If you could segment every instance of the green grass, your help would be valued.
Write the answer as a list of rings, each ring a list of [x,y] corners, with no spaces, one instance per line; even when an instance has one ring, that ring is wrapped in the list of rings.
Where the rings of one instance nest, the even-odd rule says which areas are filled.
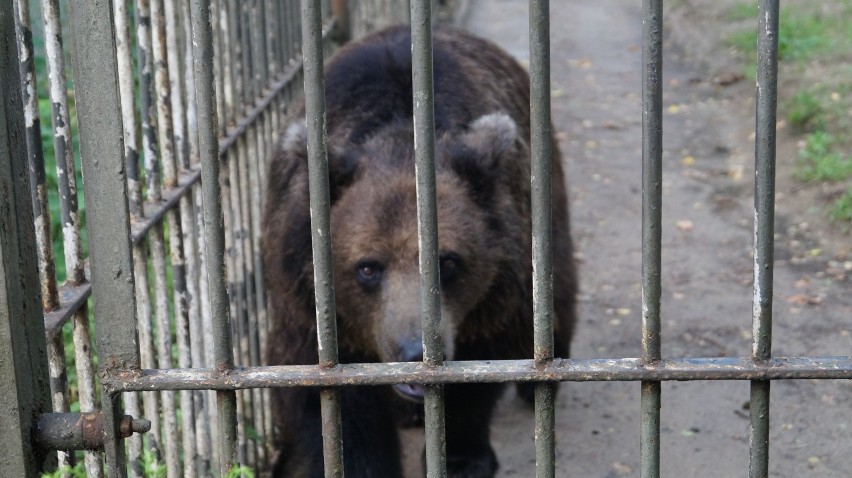
[[[847,20],[852,12],[852,1],[843,0],[840,4],[840,12],[826,14],[820,8],[819,2],[810,2],[806,4],[786,4],[782,2],[779,23],[778,50],[779,60],[784,61],[788,60],[797,61],[810,59],[817,55],[828,54],[838,47],[849,45],[852,40],[852,22]],[[750,59],[755,57],[757,44],[757,30],[758,12],[756,2],[750,2],[732,7],[727,16],[733,21],[745,21],[753,18],[753,24],[748,28],[731,35],[726,39],[728,44]]]
[[[850,187],[841,197],[834,202],[829,212],[829,216],[832,220],[837,221],[852,222],[852,187]]]
[[[852,177],[852,159],[845,157],[833,148],[836,140],[834,136],[824,131],[817,131],[807,136],[805,146],[800,153],[800,169],[797,174],[799,179],[806,182],[817,181],[841,181]]]
[[[83,462],[79,462],[74,466],[63,466],[52,472],[42,474],[40,478],[65,478],[67,475],[71,478],[87,478],[85,467]]]
[[[779,84],[782,99],[779,104],[779,113],[787,122],[794,133],[804,134],[804,145],[800,151],[794,175],[799,181],[816,184],[827,182],[835,183],[832,188],[846,189],[846,193],[826,206],[832,220],[852,221],[852,158],[849,153],[852,146],[849,133],[852,128],[852,81],[852,70],[849,66],[852,52],[852,0],[796,1],[781,2],[778,32]],[[734,5],[727,11],[726,18],[740,29],[723,40],[742,57],[745,77],[755,80],[758,18],[757,0],[748,0]]]
[[[756,1],[739,4],[732,7],[727,16],[730,21],[743,21],[757,18],[758,12],[758,5]]]
[[[825,126],[824,115],[825,109],[820,98],[812,90],[801,90],[794,95],[791,99],[785,102],[783,106],[787,112],[786,117],[791,126],[800,131],[824,130]]]

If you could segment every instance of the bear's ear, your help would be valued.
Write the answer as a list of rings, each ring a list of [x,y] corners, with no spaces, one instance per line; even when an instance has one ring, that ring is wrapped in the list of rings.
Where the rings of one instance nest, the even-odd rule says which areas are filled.
[[[289,125],[285,133],[281,143],[282,150],[287,153],[294,153],[299,154],[307,151],[307,133],[306,122],[303,120],[299,120]]]
[[[517,125],[506,113],[499,112],[485,115],[472,122],[469,129],[458,138],[458,142],[453,146],[450,152],[452,168],[461,177],[469,182],[478,193],[487,195],[488,191],[480,189],[489,189],[489,185],[493,186],[494,175],[499,171],[501,158],[507,153],[513,150],[517,137]]]
[[[357,155],[346,148],[329,141],[327,149],[329,168],[329,180],[331,203],[335,202],[341,190],[351,182],[357,169]],[[286,154],[301,158],[306,164],[308,159],[307,150],[307,129],[305,121],[297,121],[288,127],[282,141],[282,149]]]

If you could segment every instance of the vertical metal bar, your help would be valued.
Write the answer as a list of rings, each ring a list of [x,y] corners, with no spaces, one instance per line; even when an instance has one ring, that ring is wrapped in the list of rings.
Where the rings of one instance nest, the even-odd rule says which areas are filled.
[[[758,48],[756,86],[755,194],[754,253],[753,346],[752,356],[755,361],[764,361],[771,358],[772,306],[773,290],[775,173],[776,143],[777,65],[779,14],[779,0],[760,0],[759,5]],[[751,381],[750,430],[750,456],[749,477],[754,478],[768,477],[770,381]]]
[[[138,126],[136,116],[134,91],[133,58],[131,41],[129,16],[126,1],[121,0],[113,3],[116,28],[116,42],[119,82],[121,97],[124,134],[125,162],[128,179],[129,208],[132,218],[143,217],[142,191],[140,183],[138,166],[139,156],[139,146],[137,136]]]
[[[305,98],[308,137],[309,169],[309,186],[316,309],[319,364],[322,368],[333,368],[338,362],[336,311],[334,297],[330,224],[330,197],[329,190],[326,134],[321,11],[318,0],[302,0],[301,8]],[[321,407],[325,472],[326,478],[343,477],[343,453],[341,412],[339,391],[335,389],[323,389],[321,393]]]
[[[259,301],[261,284],[258,280],[256,265],[259,261],[259,249],[254,247],[260,243],[254,239],[258,236],[260,196],[253,165],[263,156],[263,128],[264,116],[260,115],[246,133],[248,144],[247,155],[240,155],[240,204],[242,208],[244,263],[246,290],[248,309],[247,345],[246,350],[251,365],[260,365],[260,349],[258,331],[262,306]],[[265,20],[262,12],[265,0],[255,0],[251,3],[250,16],[250,27],[251,59],[255,92],[252,102],[253,105],[264,91],[269,75],[266,54]],[[265,437],[263,398],[261,389],[253,389],[248,392],[252,408],[250,417],[257,437]],[[254,446],[256,457],[255,465],[262,467],[266,459],[265,448],[261,440],[254,439]]]
[[[234,367],[230,332],[231,328],[227,292],[225,286],[224,249],[224,237],[219,176],[218,128],[215,103],[216,99],[213,65],[213,40],[209,0],[192,0],[192,19],[193,59],[195,72],[199,131],[199,155],[202,162],[203,212],[206,250],[206,263],[214,346],[214,364],[217,369],[224,372]],[[217,397],[220,456],[220,473],[224,475],[235,464],[236,416],[236,394],[232,391],[217,391]]]
[[[531,188],[534,333],[534,357],[537,364],[545,364],[554,357],[552,246],[552,206],[551,201],[552,177],[552,134],[550,102],[550,53],[549,0],[531,0],[530,5],[530,91],[531,125]],[[538,383],[535,390],[535,405],[536,477],[542,478],[555,476],[555,383]]]
[[[438,263],[438,234],[434,153],[434,140],[435,136],[432,53],[431,1],[411,1],[411,20],[413,93],[414,103],[415,161],[418,225],[419,262],[423,355],[423,361],[427,366],[434,367],[443,364],[440,285]],[[444,391],[442,385],[426,386],[424,399],[426,446],[426,467],[427,477],[446,477],[446,444],[444,414]]]
[[[642,208],[642,328],[643,362],[652,363],[661,360],[660,329],[661,266],[662,160],[662,0],[643,0],[643,130],[642,149],[643,153],[642,174],[643,183]],[[647,478],[660,477],[660,424],[661,386],[660,382],[643,381],[641,385],[641,429],[640,448],[641,476]]]
[[[46,176],[41,135],[41,124],[38,105],[37,85],[29,8],[29,0],[16,0],[15,4],[16,14],[15,18],[16,36],[20,58],[19,67],[20,77],[22,81],[27,153],[32,194],[36,239],[38,245],[39,271],[41,286],[42,308],[46,311],[54,310],[59,304],[56,282],[56,274],[50,227],[50,219],[47,196]]]
[[[203,219],[203,189],[196,185],[194,193],[200,211],[197,217],[198,243],[198,250],[202,252],[198,256],[199,278],[199,294],[201,305],[201,321],[203,329],[204,353],[204,367],[215,367],[215,351],[206,261],[206,243]],[[211,27],[211,41],[213,41],[214,78],[215,84],[214,92],[217,117],[216,132],[224,132],[227,120],[224,105],[223,83],[228,76],[225,72],[227,66],[227,47],[224,43],[222,25],[226,16],[222,0],[214,0],[210,3]],[[217,440],[219,427],[218,408],[212,405],[217,402],[217,392],[208,390],[206,398],[208,411],[210,415],[211,461],[216,467],[221,461],[221,449]],[[200,162],[200,119],[196,108],[196,152],[192,160]],[[195,80],[194,66],[196,51],[192,51],[193,64],[188,67],[193,70],[192,76]],[[198,94],[194,82],[190,88],[194,95]],[[192,24],[188,30],[192,32]],[[188,47],[192,48],[192,41]]]
[[[145,158],[148,172],[148,201],[155,202],[160,200],[162,187],[173,187],[176,182],[175,141],[173,127],[171,92],[169,86],[169,75],[166,30],[166,21],[163,0],[151,0],[150,5],[152,57],[154,66],[154,93],[156,97],[156,123],[158,133],[156,139],[159,155]],[[154,274],[155,314],[157,321],[157,346],[158,364],[160,368],[172,368],[172,343],[169,307],[164,227],[161,221],[151,231],[150,243]],[[182,462],[178,445],[178,430],[175,391],[161,391],[166,467],[169,478],[180,476]],[[172,209],[166,214],[170,235],[170,249],[176,248],[174,233],[178,223],[175,219],[176,212]],[[180,304],[177,300],[176,312],[181,315]],[[185,460],[186,465],[193,460]],[[176,283],[183,282],[180,278]]]
[[[39,296],[38,271],[32,203],[25,133],[26,118],[22,99],[20,69],[3,67],[0,73],[0,127],[0,225],[0,294],[0,396],[0,402],[9,413],[0,413],[0,450],[0,467],[6,475],[33,478],[39,476],[44,453],[34,446],[30,438],[34,415],[49,410],[50,402],[45,338]],[[14,3],[0,1],[0,65],[14,65],[20,61],[16,48],[14,18]]]
[[[118,85],[113,12],[98,0],[82,0],[71,4],[70,17],[73,50],[75,54],[74,71],[76,82],[77,107],[85,183],[85,192],[88,199],[89,235],[95,316],[97,320],[97,342],[102,373],[108,373],[117,368],[139,368],[139,358],[136,328],[135,303],[125,169],[122,124]],[[105,418],[105,447],[108,476],[126,476],[123,447],[116,426],[121,414],[118,396],[104,392],[103,407]]]
[[[49,76],[49,90],[51,105],[51,117],[54,135],[54,149],[56,158],[57,174],[60,196],[61,222],[63,229],[69,228],[73,230],[77,221],[77,199],[73,150],[71,143],[71,132],[66,89],[67,82],[65,71],[64,53],[62,45],[62,33],[58,0],[42,0],[42,12],[44,24],[45,46]],[[85,280],[81,263],[78,259],[81,248],[78,226],[75,233],[66,234],[63,242],[67,277],[72,284],[78,284]]]
[[[45,452],[35,447],[30,439],[34,415],[50,410],[50,396],[46,344],[39,295],[36,237],[33,220],[33,205],[25,137],[26,127],[32,124],[32,116],[27,117],[21,95],[21,69],[14,67],[0,69],[0,125],[0,225],[0,295],[0,402],[9,413],[0,413],[0,450],[0,469],[9,476],[38,477]],[[17,53],[13,2],[1,2],[0,7],[0,64],[11,66],[29,59]]]
[[[19,67],[23,96],[27,154],[38,258],[38,265],[41,288],[42,309],[46,312],[56,309],[59,304],[56,282],[55,261],[52,248],[51,227],[47,196],[47,189],[39,112],[31,26],[28,0],[15,0],[15,28],[20,62]],[[62,412],[69,410],[64,344],[62,331],[58,330],[46,337],[51,396],[53,411]],[[57,467],[70,466],[74,457],[66,451],[58,451],[57,456]]]
[[[188,143],[186,139],[186,118],[183,100],[183,86],[178,41],[178,18],[174,0],[165,0],[162,5],[162,14],[164,22],[160,22],[160,15],[155,17],[156,29],[164,33],[165,41],[168,87],[162,89],[167,92],[171,101],[167,106],[161,94],[161,104],[170,108],[171,120],[168,126],[172,129],[174,140],[174,155],[169,163],[164,161],[164,183],[169,187],[177,186],[178,171],[189,164]],[[183,216],[190,214],[188,198],[184,195],[179,202],[179,208],[170,210],[168,214],[170,256],[174,297],[176,341],[178,352],[178,367],[187,368],[192,366],[190,347],[190,303],[194,298],[190,295],[186,256],[184,245]],[[182,437],[182,460],[185,476],[194,478],[199,475],[197,469],[198,457],[196,445],[196,419],[194,411],[192,392],[184,390],[179,393],[180,400]]]
[[[243,260],[243,244],[241,240],[241,214],[239,194],[239,175],[238,162],[240,155],[245,154],[246,142],[242,134],[232,148],[228,150],[224,159],[227,165],[227,170],[223,171],[223,206],[225,230],[225,241],[231,303],[232,332],[235,337],[232,343],[234,359],[241,365],[246,365],[247,359],[242,352],[247,348],[244,334],[247,315]],[[227,28],[230,59],[230,83],[226,83],[225,107],[229,115],[229,126],[234,127],[239,119],[247,109],[246,103],[252,85],[248,82],[247,71],[250,66],[247,59],[249,49],[246,44],[248,33],[247,17],[243,2],[227,0]],[[241,463],[250,462],[245,426],[247,412],[246,407],[246,398],[249,393],[240,389],[237,393],[237,428],[238,458]],[[248,412],[252,411],[249,405]]]
[[[205,363],[205,355],[200,300],[200,280],[199,255],[196,247],[199,237],[196,219],[199,205],[194,194],[186,194],[180,200],[182,238],[185,249],[187,292],[189,296],[189,346],[190,352],[189,363],[194,367],[203,367]],[[183,41],[184,61],[182,65],[176,65],[169,71],[178,71],[182,73],[186,95],[186,149],[181,158],[181,166],[185,170],[197,164],[198,152],[197,118],[195,108],[195,96],[194,73],[192,66],[192,52],[189,2],[180,2],[180,23],[183,30]],[[203,391],[193,391],[192,398],[197,456],[197,476],[210,476],[212,451],[211,453],[208,393]]]
[[[59,4],[57,0],[42,0],[42,8],[45,31],[45,48],[48,59],[49,77],[54,143],[57,161],[57,181],[59,189],[63,244],[66,272],[66,281],[71,285],[83,283],[86,279],[84,272],[77,193],[76,174],[72,143],[69,112],[67,98],[64,53],[62,45],[62,30],[60,20]],[[74,313],[73,339],[75,344],[75,360],[78,370],[78,384],[80,393],[81,411],[93,411],[95,406],[94,373],[91,355],[90,337],[87,308],[83,307]],[[101,473],[101,457],[88,451],[85,455],[87,472],[98,477]]]
[[[149,0],[135,0],[135,7],[137,43],[139,96],[143,154],[146,162],[147,195],[158,194],[159,183],[157,172],[150,169],[157,162],[149,163],[157,154],[156,118],[153,94],[153,53]],[[156,368],[155,348],[151,321],[152,313],[147,264],[148,251],[147,238],[134,246],[134,271],[137,284],[137,305],[141,361],[144,368]],[[145,414],[152,422],[152,428],[145,438],[148,450],[153,453],[158,461],[161,459],[162,441],[162,433],[160,422],[159,394],[155,392],[143,392],[143,403]],[[138,160],[128,168],[130,178],[138,177]],[[137,212],[138,217],[145,216],[141,200],[141,181],[138,192],[140,205]]]

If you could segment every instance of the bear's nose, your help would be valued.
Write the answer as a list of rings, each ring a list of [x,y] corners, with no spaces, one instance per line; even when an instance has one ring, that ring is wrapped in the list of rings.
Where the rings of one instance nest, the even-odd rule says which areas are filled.
[[[423,353],[422,342],[419,340],[412,340],[402,343],[399,347],[398,357],[401,362],[413,362],[422,361],[423,357]]]

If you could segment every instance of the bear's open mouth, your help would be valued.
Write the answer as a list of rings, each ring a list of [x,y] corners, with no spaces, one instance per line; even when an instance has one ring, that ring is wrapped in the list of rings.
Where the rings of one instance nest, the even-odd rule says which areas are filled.
[[[421,384],[394,384],[393,388],[399,395],[406,399],[419,403],[423,403],[424,391],[424,386]]]

